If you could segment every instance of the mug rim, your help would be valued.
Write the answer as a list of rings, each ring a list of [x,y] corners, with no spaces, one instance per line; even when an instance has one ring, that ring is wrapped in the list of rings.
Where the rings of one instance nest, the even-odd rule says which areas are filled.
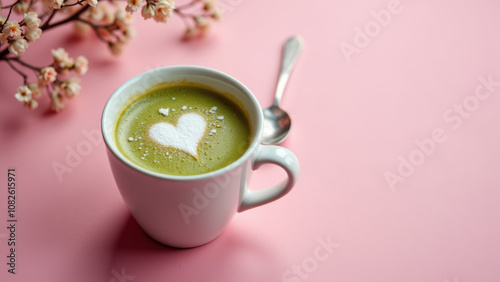
[[[124,164],[133,169],[140,172],[160,179],[180,181],[186,181],[201,180],[218,176],[228,172],[239,166],[245,162],[260,143],[263,127],[262,123],[263,115],[261,107],[256,97],[245,85],[235,78],[221,71],[211,68],[193,65],[172,65],[149,70],[133,76],[121,84],[109,97],[103,109],[101,117],[101,132],[107,148],[114,156]],[[256,124],[252,124],[253,131],[251,135],[252,139],[250,144],[246,151],[236,160],[230,164],[219,169],[202,174],[190,175],[172,175],[155,172],[144,168],[134,163],[124,156],[118,149],[110,134],[114,132],[108,132],[104,125],[106,120],[112,118],[106,115],[114,99],[122,94],[124,89],[137,82],[142,77],[158,71],[171,71],[180,70],[185,71],[191,69],[200,72],[209,72],[211,75],[202,74],[201,76],[209,77],[229,84],[235,87],[250,99],[253,109],[244,108],[247,110],[252,110],[256,113]],[[249,120],[250,124],[253,121]],[[115,146],[110,146],[111,143]]]

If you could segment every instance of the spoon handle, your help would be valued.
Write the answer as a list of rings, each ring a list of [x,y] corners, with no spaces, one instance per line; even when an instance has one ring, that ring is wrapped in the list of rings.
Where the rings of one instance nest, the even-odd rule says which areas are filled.
[[[302,50],[304,45],[304,41],[302,37],[298,36],[295,36],[288,39],[285,43],[283,49],[281,67],[276,90],[273,106],[277,106],[281,100],[283,93],[289,77]]]

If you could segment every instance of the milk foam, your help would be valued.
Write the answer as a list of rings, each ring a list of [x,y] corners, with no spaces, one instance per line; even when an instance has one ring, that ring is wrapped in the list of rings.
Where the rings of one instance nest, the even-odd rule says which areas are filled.
[[[149,130],[149,136],[155,141],[165,146],[171,147],[185,152],[197,158],[197,153],[198,145],[205,132],[207,124],[205,120],[201,115],[194,113],[188,113],[183,115],[179,118],[176,126],[165,122],[160,122],[152,125]]]

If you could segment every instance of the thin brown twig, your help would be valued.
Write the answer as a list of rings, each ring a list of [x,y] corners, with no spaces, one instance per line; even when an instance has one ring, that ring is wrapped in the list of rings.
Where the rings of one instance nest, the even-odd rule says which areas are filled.
[[[85,19],[80,18],[76,19],[76,20],[87,24],[97,29],[102,28],[107,29],[114,26],[115,24],[114,22],[110,24],[105,25],[101,25],[97,24]]]
[[[18,0],[13,4],[12,5],[9,10],[7,17],[6,17],[4,22],[1,26],[2,30],[4,25],[7,21],[8,21],[12,12],[14,6],[20,2],[22,0]]]
[[[192,7],[198,3],[197,1],[192,1],[192,2],[179,6],[178,6],[174,9],[179,10],[186,9]]]
[[[57,12],[57,11],[55,8],[50,14],[48,18],[45,22],[40,28],[43,30],[44,30],[44,28],[50,24],[50,22]]]
[[[9,61],[14,61],[27,68],[31,69],[36,72],[41,72],[41,69],[43,68],[37,67],[36,67],[23,61],[18,57],[14,57],[16,58],[10,58],[6,60]]]
[[[65,4],[64,7],[69,7],[76,6],[78,5],[83,6],[83,1],[77,1],[77,2],[70,4]]]
[[[110,24],[106,25],[99,25],[85,19],[80,18],[76,19],[76,20],[89,25],[91,26],[94,32],[100,40],[104,42],[109,44],[110,42],[110,41],[105,39],[101,34],[99,31],[99,29],[105,29],[109,31],[110,31],[110,35],[116,37],[116,35],[112,33],[109,29],[109,28],[113,27],[115,23]]]
[[[186,26],[189,27],[188,20],[186,19],[191,17],[187,15],[176,9],[174,9],[174,13],[178,14]]]
[[[6,60],[7,64],[16,72],[23,77],[24,83],[25,86],[27,83],[27,75],[15,67],[10,61],[11,60]]]
[[[53,16],[51,15],[48,20],[44,24],[41,28],[44,32],[45,31],[58,26],[61,25],[62,25],[71,21],[79,18],[80,15],[90,7],[89,5],[85,5],[79,10],[77,12],[70,16],[65,19],[59,21],[52,24],[49,24],[49,22]],[[54,14],[55,12],[57,10],[54,10]]]

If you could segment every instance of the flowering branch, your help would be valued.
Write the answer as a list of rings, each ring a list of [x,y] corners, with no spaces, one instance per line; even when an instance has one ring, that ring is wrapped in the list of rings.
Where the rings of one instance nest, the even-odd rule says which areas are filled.
[[[52,63],[41,67],[35,66],[21,59],[27,48],[46,32],[54,28],[70,23],[74,23],[76,35],[83,36],[93,31],[100,40],[107,44],[112,54],[117,55],[121,54],[125,45],[133,38],[135,33],[132,27],[132,14],[140,10],[142,17],[147,20],[152,19],[157,22],[164,23],[174,14],[180,17],[186,25],[185,40],[203,36],[206,32],[210,24],[210,20],[217,20],[221,18],[221,13],[214,0],[193,0],[176,8],[174,0],[126,0],[126,6],[115,0],[16,0],[10,4],[4,6],[0,0],[0,62],[4,62],[23,79],[23,85],[18,87],[14,97],[32,110],[38,107],[38,99],[43,91],[47,93],[51,103],[51,110],[58,112],[63,108],[66,100],[75,97],[81,89],[78,77],[67,77],[72,72],[82,76],[88,71],[88,60],[82,55],[73,60],[63,48],[52,49]],[[32,71],[36,77],[36,82],[28,83],[29,77],[26,71]],[[6,17],[1,16],[6,10]]]

